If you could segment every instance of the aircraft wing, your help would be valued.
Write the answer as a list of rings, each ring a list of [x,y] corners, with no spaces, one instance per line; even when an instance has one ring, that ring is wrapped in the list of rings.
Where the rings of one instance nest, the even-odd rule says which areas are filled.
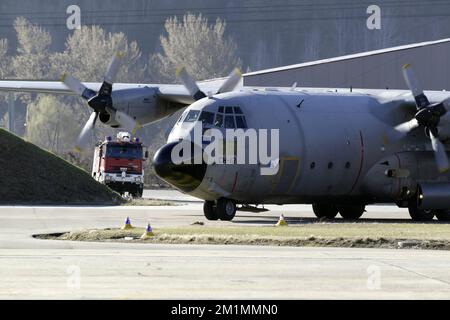
[[[76,95],[64,83],[56,81],[32,81],[10,80],[0,81],[0,92],[42,93],[49,94]],[[169,101],[187,105],[191,104],[195,101],[183,85],[173,84],[142,84],[116,83],[113,86],[113,90],[120,90],[147,87],[158,88],[158,96],[163,99]],[[200,82],[199,85],[200,89],[206,93],[211,92],[216,92],[220,89],[221,80],[211,81]],[[84,82],[83,85],[88,88],[96,92],[100,89],[102,83]]]

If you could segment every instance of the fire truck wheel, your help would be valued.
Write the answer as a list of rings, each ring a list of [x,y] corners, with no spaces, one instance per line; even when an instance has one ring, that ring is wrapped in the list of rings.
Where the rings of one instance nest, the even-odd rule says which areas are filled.
[[[203,208],[204,214],[207,220],[214,221],[218,220],[219,218],[219,216],[217,212],[216,206],[214,201],[205,201],[204,204]]]

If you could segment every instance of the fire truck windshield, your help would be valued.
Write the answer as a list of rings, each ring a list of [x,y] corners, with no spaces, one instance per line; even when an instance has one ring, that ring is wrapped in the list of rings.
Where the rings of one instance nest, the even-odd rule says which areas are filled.
[[[109,146],[107,147],[106,156],[108,158],[117,158],[136,159],[142,159],[143,157],[143,152],[142,147],[134,146]]]

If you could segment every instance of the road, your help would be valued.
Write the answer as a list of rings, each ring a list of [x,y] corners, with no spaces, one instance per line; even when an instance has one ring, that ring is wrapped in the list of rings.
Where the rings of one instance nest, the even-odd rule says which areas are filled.
[[[116,243],[85,243],[37,240],[32,238],[32,234],[92,228],[119,227],[128,215],[135,225],[144,226],[148,220],[155,227],[188,225],[196,221],[204,221],[200,202],[189,202],[184,206],[165,207],[0,207],[0,299],[53,299],[89,299],[93,298],[122,299],[311,299],[319,298],[330,299],[427,299],[450,298],[450,252],[442,251],[277,247],[160,245]],[[225,224],[265,225],[275,223],[279,214],[284,213],[289,220],[295,222],[296,218],[313,216],[308,206],[273,206],[273,212],[258,214],[245,213],[239,215],[236,221]],[[402,210],[387,206],[369,207],[366,219],[408,219],[407,213]],[[150,197],[189,201],[194,199],[181,199],[178,194],[168,191],[146,191]],[[221,222],[207,223],[213,225]]]

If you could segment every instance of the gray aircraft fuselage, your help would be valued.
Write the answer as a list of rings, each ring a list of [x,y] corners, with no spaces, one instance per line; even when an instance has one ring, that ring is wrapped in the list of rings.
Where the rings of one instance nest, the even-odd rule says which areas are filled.
[[[212,201],[222,198],[227,198],[243,204],[268,204],[311,203],[327,201],[335,203],[359,203],[394,202],[400,205],[413,194],[419,181],[448,181],[448,175],[438,173],[429,142],[421,127],[399,140],[393,127],[414,115],[414,111],[391,99],[385,99],[380,95],[329,92],[311,93],[296,91],[277,91],[249,90],[218,95],[200,100],[189,106],[185,113],[194,110],[207,111],[217,114],[219,107],[239,106],[245,115],[248,128],[261,129],[280,129],[279,168],[277,175],[267,176],[261,175],[259,165],[238,165],[222,164],[204,165],[202,169],[196,168],[193,183],[186,185],[170,178],[170,173],[156,171],[164,179],[182,191],[205,200]],[[168,143],[174,143],[192,134],[193,123],[178,122],[169,136]],[[182,172],[189,177],[189,169]]]

